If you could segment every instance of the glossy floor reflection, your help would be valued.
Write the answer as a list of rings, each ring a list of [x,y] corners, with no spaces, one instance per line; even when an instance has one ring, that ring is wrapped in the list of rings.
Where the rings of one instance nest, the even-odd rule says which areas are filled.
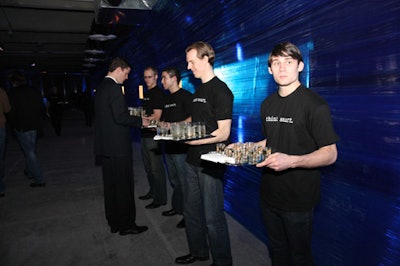
[[[152,266],[175,265],[174,258],[183,255],[188,252],[184,230],[175,227],[180,220],[179,216],[165,217],[161,215],[162,211],[170,209],[170,205],[150,210],[145,208],[149,201],[137,200],[137,196],[147,192],[147,184],[140,155],[140,143],[133,142],[137,219],[137,224],[149,226],[149,230],[139,235],[120,236],[116,234],[111,234],[105,220],[103,206],[101,169],[94,166],[94,159],[92,151],[93,130],[85,125],[83,113],[72,110],[65,114],[61,137],[54,134],[47,120],[43,138],[39,139],[38,156],[47,183],[45,188],[29,188],[30,181],[24,174],[24,158],[14,138],[9,135],[6,156],[6,182],[7,188],[5,197],[0,198],[0,265],[5,266],[27,265],[31,266],[90,265],[125,266],[129,265],[142,266]],[[243,266],[270,265],[268,251],[264,244],[228,215],[234,265]],[[195,262],[194,266],[210,265],[212,260],[205,262]]]

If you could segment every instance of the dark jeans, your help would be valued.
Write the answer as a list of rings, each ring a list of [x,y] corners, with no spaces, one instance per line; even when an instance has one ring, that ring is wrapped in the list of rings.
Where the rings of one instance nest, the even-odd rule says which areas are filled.
[[[190,251],[193,256],[204,257],[209,255],[209,249],[216,265],[232,265],[231,251],[229,234],[224,209],[223,182],[224,170],[198,167],[186,163],[187,169],[187,189],[184,190],[184,217],[186,225],[186,233]]]
[[[171,203],[172,207],[177,213],[182,214],[183,212],[183,194],[182,189],[186,189],[185,181],[186,177],[186,166],[185,168],[186,160],[186,153],[182,154],[165,154],[166,161],[170,180],[172,187],[173,185],[173,190]]]
[[[162,151],[158,145],[157,141],[153,140],[153,138],[141,138],[141,144],[142,154],[144,166],[147,176],[150,188],[149,192],[153,197],[155,203],[163,205],[167,203],[167,194],[166,179],[166,175],[163,162]]]
[[[297,266],[309,266],[313,265],[313,261],[311,248],[313,215],[313,209],[303,212],[283,211],[271,207],[261,200],[261,207],[264,221],[268,236],[271,259],[273,266],[288,266],[292,265]]]
[[[37,130],[31,130],[23,132],[21,131],[15,130],[16,135],[25,156],[26,162],[26,171],[28,175],[33,176],[35,182],[40,183],[46,182],[45,181],[41,171],[36,155],[36,148]]]

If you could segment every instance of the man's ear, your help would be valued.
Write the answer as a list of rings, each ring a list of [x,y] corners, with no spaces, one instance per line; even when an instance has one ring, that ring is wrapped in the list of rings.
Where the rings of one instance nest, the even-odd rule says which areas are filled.
[[[304,63],[302,60],[300,63],[299,61],[298,67],[298,71],[301,72],[303,71],[304,67]]]
[[[268,67],[268,70],[269,74],[272,74],[272,71],[270,67]]]

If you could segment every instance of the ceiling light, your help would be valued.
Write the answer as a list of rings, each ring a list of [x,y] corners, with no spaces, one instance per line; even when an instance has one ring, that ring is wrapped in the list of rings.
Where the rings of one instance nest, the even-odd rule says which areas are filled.
[[[94,67],[97,65],[90,63],[86,63],[82,64],[82,66],[92,68],[90,67]]]
[[[98,62],[102,60],[98,58],[84,58],[85,63],[86,62],[90,62],[93,63],[94,62]]]
[[[105,52],[105,51],[97,49],[88,49],[84,51],[85,53],[94,54],[104,54]]]
[[[116,35],[112,34],[107,35],[101,34],[92,34],[91,36],[90,34],[88,38],[92,40],[101,41],[105,41],[112,40],[116,38]]]

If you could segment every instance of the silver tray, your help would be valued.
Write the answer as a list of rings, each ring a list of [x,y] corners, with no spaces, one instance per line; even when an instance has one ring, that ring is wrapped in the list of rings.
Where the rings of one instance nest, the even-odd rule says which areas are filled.
[[[157,135],[152,139],[157,140],[161,140],[178,141],[188,141],[204,139],[215,137],[214,135],[206,135],[202,137],[191,138],[175,140],[173,139],[172,135],[161,136]]]
[[[226,156],[226,155],[220,153],[214,152],[210,152],[206,154],[202,154],[200,158],[203,160],[205,160],[217,163],[225,164],[230,165],[234,165],[235,163],[235,158]]]
[[[206,154],[202,154],[200,158],[203,160],[205,160],[217,163],[224,164],[230,166],[238,166],[255,165],[261,161],[254,162],[238,163],[236,162],[234,157],[230,157],[226,155],[219,153],[215,151],[213,151]]]
[[[150,125],[146,126],[143,126],[143,128],[149,128],[149,129],[153,128],[157,128],[157,125]]]

